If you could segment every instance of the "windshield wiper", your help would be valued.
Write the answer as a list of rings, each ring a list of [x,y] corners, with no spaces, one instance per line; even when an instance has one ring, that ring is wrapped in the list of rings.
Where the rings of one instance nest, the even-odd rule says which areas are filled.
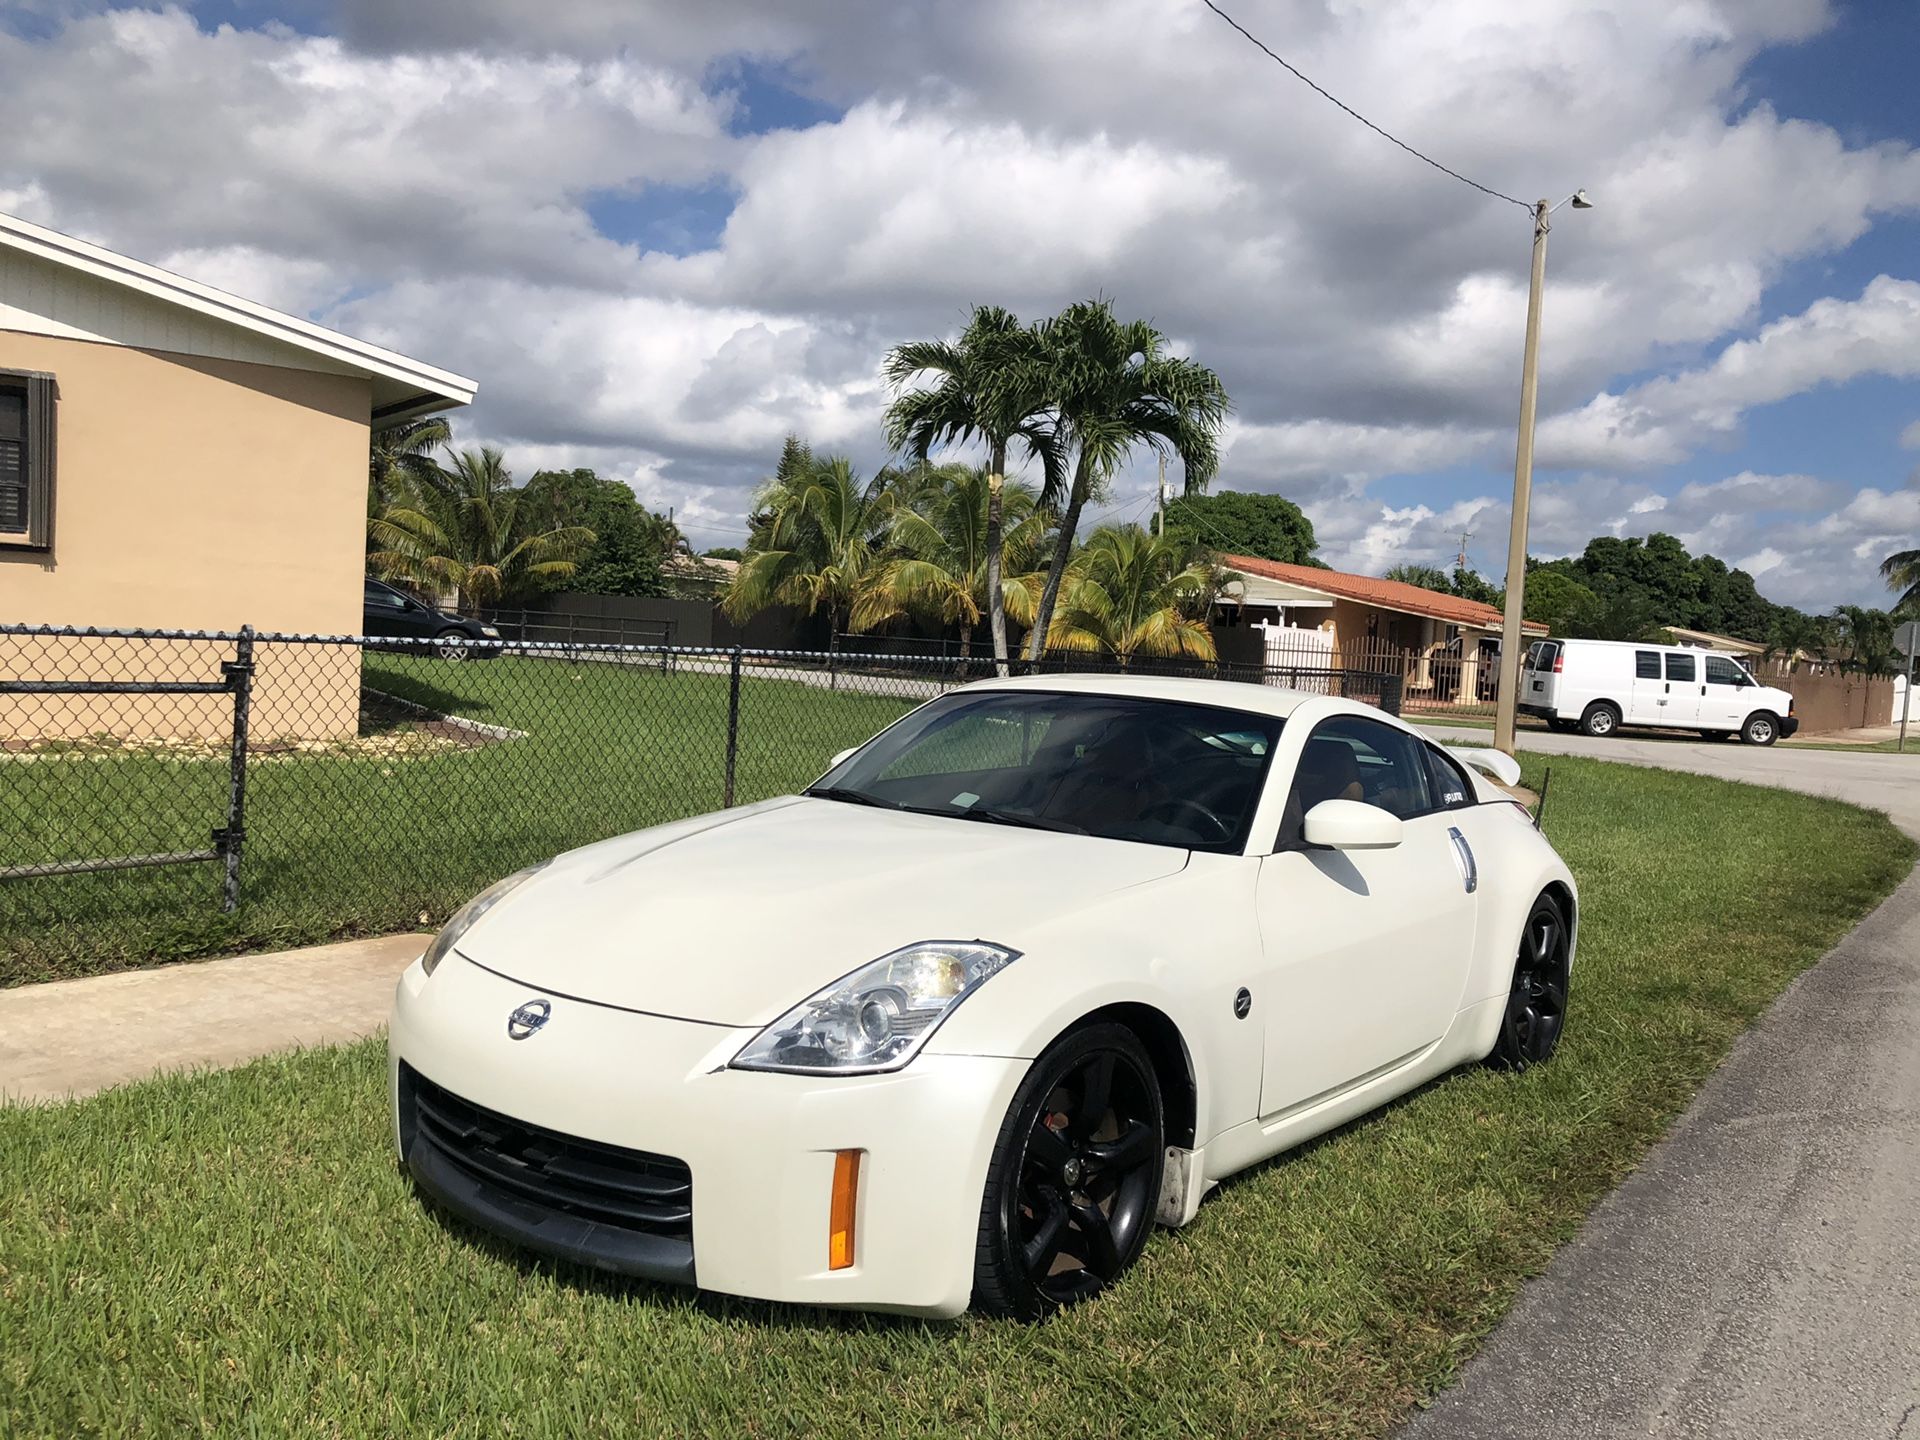
[[[803,792],[807,796],[860,805],[900,810],[907,808],[899,803],[846,787],[831,786],[810,788]]]
[[[1069,822],[977,805],[964,809],[949,811],[929,811],[924,813],[947,814],[959,818],[1043,830],[1084,835],[1090,833],[1083,827]]]

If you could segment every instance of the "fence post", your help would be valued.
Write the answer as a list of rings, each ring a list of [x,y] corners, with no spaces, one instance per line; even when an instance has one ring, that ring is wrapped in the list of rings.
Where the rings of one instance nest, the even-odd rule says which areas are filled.
[[[246,624],[239,632],[233,661],[222,663],[223,674],[233,693],[233,711],[228,800],[226,826],[213,832],[214,843],[223,860],[223,912],[232,913],[239,904],[240,869],[245,839],[245,801],[252,679],[254,671],[254,628]]]
[[[729,693],[725,752],[723,808],[730,808],[734,805],[742,661],[742,650],[737,645],[730,654]]]

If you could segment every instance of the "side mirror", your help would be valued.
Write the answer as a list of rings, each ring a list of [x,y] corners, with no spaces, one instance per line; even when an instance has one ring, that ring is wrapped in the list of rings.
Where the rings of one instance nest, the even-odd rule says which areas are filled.
[[[835,769],[852,756],[861,747],[855,746],[843,750],[835,754],[829,762],[829,770]]]
[[[1332,799],[1318,803],[1305,814],[1302,837],[1309,846],[1339,850],[1368,850],[1394,848],[1402,842],[1403,824],[1400,818],[1379,807],[1352,800]]]

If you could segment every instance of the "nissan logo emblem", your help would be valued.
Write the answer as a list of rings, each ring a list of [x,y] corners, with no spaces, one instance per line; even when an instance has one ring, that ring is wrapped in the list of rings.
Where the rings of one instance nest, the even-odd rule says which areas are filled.
[[[510,1039],[518,1041],[527,1039],[545,1026],[551,1015],[551,1003],[543,998],[525,1003],[511,1013],[507,1021],[507,1032]]]

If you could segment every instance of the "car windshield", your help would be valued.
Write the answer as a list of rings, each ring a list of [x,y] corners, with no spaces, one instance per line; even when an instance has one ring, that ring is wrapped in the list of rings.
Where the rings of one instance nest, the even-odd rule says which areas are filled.
[[[936,701],[896,724],[826,775],[807,793],[827,799],[981,821],[1209,851],[1238,851],[1244,843],[1283,721],[1277,717],[1192,703],[1097,694],[1018,691],[963,692]]]

